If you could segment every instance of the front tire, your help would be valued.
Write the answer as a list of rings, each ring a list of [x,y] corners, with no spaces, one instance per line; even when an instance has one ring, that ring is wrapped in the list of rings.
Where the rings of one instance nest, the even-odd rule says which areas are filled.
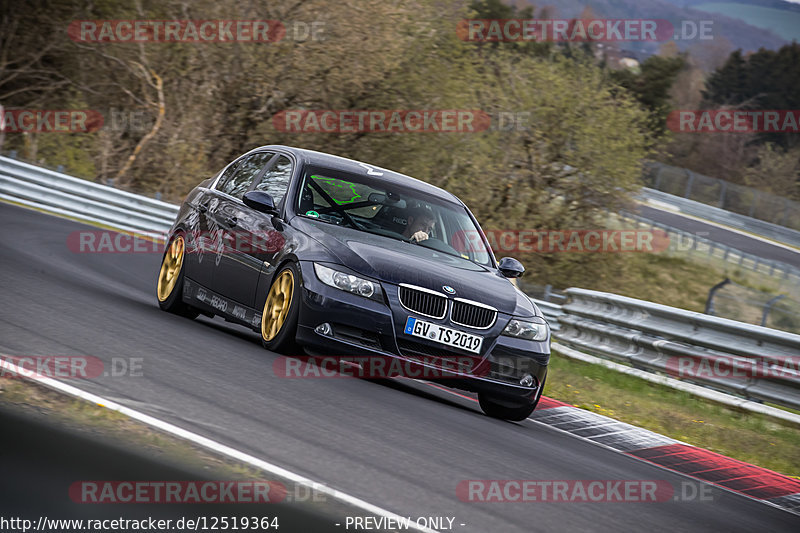
[[[273,280],[263,308],[261,324],[261,333],[262,345],[268,350],[292,356],[297,349],[296,337],[300,302],[300,278],[297,267],[294,263],[289,263],[280,270]]]
[[[487,416],[504,420],[515,421],[522,421],[529,417],[535,409],[538,401],[531,404],[525,404],[521,405],[499,400],[481,392],[478,396],[481,408]]]
[[[182,234],[176,234],[171,238],[163,257],[157,283],[157,295],[159,307],[165,311],[193,319],[200,315],[198,311],[182,301],[182,296],[184,280],[184,270],[185,242]]]

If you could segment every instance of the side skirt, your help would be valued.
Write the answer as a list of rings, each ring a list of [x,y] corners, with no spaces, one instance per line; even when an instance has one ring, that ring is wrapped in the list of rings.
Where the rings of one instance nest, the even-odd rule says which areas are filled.
[[[203,286],[188,278],[184,278],[184,284],[182,298],[184,302],[195,307],[205,314],[220,315],[227,321],[242,325],[259,333],[261,325],[261,312],[241,304],[219,294]]]

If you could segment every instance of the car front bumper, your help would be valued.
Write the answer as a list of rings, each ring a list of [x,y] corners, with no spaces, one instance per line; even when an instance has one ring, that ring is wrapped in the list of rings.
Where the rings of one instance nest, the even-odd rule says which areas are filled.
[[[454,329],[485,335],[481,354],[468,354],[428,340],[410,336],[403,332],[403,325],[409,315],[428,321],[432,319],[419,316],[401,307],[397,298],[396,286],[382,285],[388,302],[384,303],[354,295],[323,284],[316,276],[312,262],[301,262],[302,278],[301,305],[298,318],[297,342],[313,352],[328,357],[354,358],[387,357],[404,362],[399,368],[409,369],[406,376],[434,380],[450,387],[485,394],[514,403],[532,404],[538,401],[546,377],[549,360],[549,341],[541,342],[526,341],[498,335],[510,318],[507,314],[498,316],[497,323],[489,332],[474,331],[441,321],[433,321]],[[330,332],[324,335],[317,327],[326,323],[330,325]],[[519,380],[528,375],[530,383],[521,384]]]

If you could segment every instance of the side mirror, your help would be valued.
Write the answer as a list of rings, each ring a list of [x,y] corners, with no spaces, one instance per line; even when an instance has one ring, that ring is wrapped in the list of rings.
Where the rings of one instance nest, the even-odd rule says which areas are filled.
[[[263,191],[249,191],[243,197],[243,202],[248,206],[258,211],[273,215],[277,215],[278,211],[274,203],[273,197],[269,194]]]
[[[518,278],[523,274],[525,270],[523,265],[516,259],[509,257],[503,257],[499,263],[499,269],[503,275],[508,278]]]

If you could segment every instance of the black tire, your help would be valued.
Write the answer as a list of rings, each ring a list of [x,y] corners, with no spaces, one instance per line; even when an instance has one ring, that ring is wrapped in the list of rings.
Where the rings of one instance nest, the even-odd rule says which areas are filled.
[[[522,421],[529,417],[535,409],[539,399],[531,404],[526,403],[522,405],[515,403],[494,398],[484,393],[480,393],[478,396],[481,408],[487,416],[499,419],[513,421]]]
[[[198,310],[183,302],[182,298],[185,270],[185,262],[182,257],[179,271],[175,282],[165,299],[161,300],[159,296],[160,286],[162,282],[161,278],[166,267],[167,256],[176,240],[181,239],[184,243],[184,247],[181,255],[185,254],[185,240],[183,234],[177,233],[171,238],[167,246],[163,257],[159,276],[157,290],[157,296],[159,307],[165,311],[192,319],[196,318],[199,314]]]
[[[296,340],[300,302],[300,284],[301,280],[298,268],[295,263],[286,263],[274,277],[262,311],[261,336],[262,346],[268,350],[286,355],[297,355],[301,353]],[[265,322],[267,307],[270,302],[270,295],[277,283],[280,283],[282,278],[288,272],[291,276],[293,281],[288,311],[276,334],[269,340],[265,339],[266,327]]]

